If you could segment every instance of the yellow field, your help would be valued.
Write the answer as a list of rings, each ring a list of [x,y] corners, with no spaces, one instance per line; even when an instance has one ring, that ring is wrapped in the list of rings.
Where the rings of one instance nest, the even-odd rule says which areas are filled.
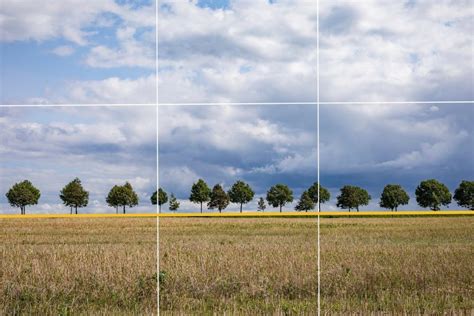
[[[122,218],[145,217],[157,217],[161,218],[178,217],[317,217],[319,213],[319,217],[337,217],[382,216],[441,216],[445,215],[454,216],[474,216],[474,211],[460,210],[443,210],[441,211],[399,211],[395,212],[387,211],[362,211],[358,212],[338,211],[306,212],[245,212],[241,213],[235,212],[215,213],[217,212],[191,213],[164,213],[118,214],[45,214],[28,214],[24,215],[12,214],[0,214],[0,219],[29,218],[29,219],[38,218]]]

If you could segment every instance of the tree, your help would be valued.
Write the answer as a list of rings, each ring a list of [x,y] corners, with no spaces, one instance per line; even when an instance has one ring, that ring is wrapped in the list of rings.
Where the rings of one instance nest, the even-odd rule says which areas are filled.
[[[242,205],[247,203],[251,201],[252,200],[254,196],[254,192],[250,186],[244,182],[242,181],[237,181],[232,187],[229,191],[228,194],[231,202],[234,203],[239,203],[240,205],[240,213],[242,213]]]
[[[337,207],[344,209],[349,209],[349,213],[354,207],[358,212],[360,206],[364,205],[368,205],[369,201],[370,201],[371,197],[366,190],[359,187],[355,186],[346,185],[340,189],[341,194],[337,198]]]
[[[428,207],[434,211],[440,210],[440,206],[443,205],[448,206],[451,202],[452,198],[451,194],[446,186],[440,182],[434,179],[430,179],[421,182],[419,186],[417,187],[415,192],[417,203],[422,207]]]
[[[379,205],[381,207],[397,211],[398,207],[401,205],[407,205],[410,199],[406,191],[400,185],[394,184],[389,184],[384,187],[381,197]]]
[[[139,201],[138,196],[129,182],[126,182],[124,186],[123,186],[125,193],[126,199],[126,203],[127,204],[123,205],[123,212],[125,215],[125,207],[127,206],[131,208],[132,207],[137,206]]]
[[[89,193],[86,191],[84,189],[79,178],[75,178],[74,180],[69,183],[61,190],[60,194],[60,198],[63,202],[63,204],[70,207],[70,214],[75,207],[75,214],[78,214],[78,208],[88,206]]]
[[[158,195],[156,190],[151,197],[151,201],[153,205],[157,205],[157,202],[159,206],[159,211],[161,214],[161,206],[167,203],[168,201],[168,197],[166,192],[161,188],[159,188],[158,193]],[[157,200],[157,194],[158,196],[158,202]]]
[[[126,206],[131,207],[138,205],[139,200],[137,195],[134,191],[133,188],[129,182],[126,182],[124,186],[119,186],[115,185],[110,191],[106,199],[108,205],[116,208],[116,212],[118,213],[118,208],[123,206],[123,213],[126,214]]]
[[[204,180],[200,179],[199,179],[197,183],[194,183],[191,190],[191,194],[189,200],[194,203],[200,203],[201,214],[202,212],[202,206],[203,202],[208,202],[210,198],[211,191],[210,189]]]
[[[31,181],[25,180],[24,181],[14,184],[9,190],[6,194],[8,200],[10,205],[14,207],[19,207],[22,215],[26,213],[26,206],[31,205],[36,205],[38,202],[41,195],[40,191],[32,185]]]
[[[459,206],[467,208],[471,210],[474,210],[474,181],[469,181],[463,180],[455,191],[454,198]]]
[[[282,184],[278,184],[276,185],[271,187],[269,191],[267,193],[266,199],[271,206],[275,207],[279,207],[280,211],[281,213],[282,211],[282,207],[287,203],[291,203],[293,200],[293,194],[292,190],[288,188],[288,186]]]
[[[296,211],[306,211],[311,210],[315,208],[315,203],[312,198],[309,192],[305,190],[302,194],[298,203],[295,208]]]
[[[180,204],[177,200],[173,193],[172,192],[170,197],[169,204],[169,210],[172,211],[177,211],[179,208]]]
[[[208,208],[211,209],[217,208],[220,212],[228,206],[229,202],[229,197],[227,193],[225,192],[220,184],[216,184],[213,188],[211,193],[210,196],[210,200],[208,203]]]
[[[308,193],[312,200],[314,204],[318,205],[318,182],[316,182],[308,189]],[[324,204],[326,202],[330,200],[330,193],[327,189],[322,186],[319,186],[319,194],[320,204]]]
[[[258,206],[257,210],[260,211],[264,211],[266,209],[266,205],[264,200],[261,196],[258,202]]]
[[[116,209],[116,213],[118,214],[118,208],[120,205],[124,205],[122,204],[121,195],[122,195],[121,188],[120,186],[114,185],[110,191],[109,192],[107,198],[106,196],[106,201],[109,206],[117,208]]]

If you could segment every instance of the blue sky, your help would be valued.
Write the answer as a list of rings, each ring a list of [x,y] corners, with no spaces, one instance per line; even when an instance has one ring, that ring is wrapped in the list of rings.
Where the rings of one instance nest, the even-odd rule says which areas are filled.
[[[249,181],[260,197],[273,183],[284,182],[293,188],[296,196],[316,179],[316,107],[296,103],[316,101],[317,83],[316,61],[317,15],[315,1],[180,1],[160,0],[158,18],[159,47],[158,74],[155,68],[155,1],[94,1],[85,5],[79,0],[50,1],[3,1],[0,12],[0,104],[156,104],[156,77],[160,103],[259,102],[296,102],[291,106],[204,106],[159,106],[160,140],[160,181],[166,189],[180,197],[184,209],[194,208],[186,199],[190,185],[201,176],[211,185],[221,183],[227,188],[237,179]],[[320,105],[320,171],[322,182],[335,197],[341,184],[363,185],[376,198],[386,183],[397,182],[406,187],[410,194],[422,179],[439,178],[453,190],[461,179],[472,179],[474,175],[473,104],[434,104],[428,101],[474,101],[473,19],[474,9],[471,1],[338,1],[320,0],[320,101],[335,103]],[[57,190],[77,175],[94,193],[94,203],[85,211],[94,212],[103,210],[104,195],[112,183],[128,180],[136,186],[144,203],[135,211],[153,211],[146,202],[156,180],[156,110],[152,107],[97,108],[93,107],[17,108],[2,107],[0,111],[1,192],[20,179],[31,178],[44,193],[37,211],[48,212],[66,211],[58,203]],[[379,104],[380,101],[423,101],[427,104]],[[7,204],[2,192],[0,203],[3,212],[15,212]],[[416,208],[413,197],[408,208]],[[334,209],[333,200],[324,207]],[[377,207],[375,198],[369,208]],[[338,104],[354,101],[359,104]]]

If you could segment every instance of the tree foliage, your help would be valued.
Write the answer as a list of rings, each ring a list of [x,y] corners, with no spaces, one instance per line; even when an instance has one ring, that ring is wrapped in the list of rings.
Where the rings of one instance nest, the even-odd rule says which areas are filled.
[[[217,208],[220,212],[228,206],[230,200],[228,194],[225,192],[220,184],[216,184],[213,188],[211,193],[210,196],[210,200],[208,203],[208,208],[211,209]]]
[[[311,198],[313,202],[313,203],[317,205],[318,201],[318,183],[316,182],[308,189],[308,193]],[[323,186],[319,186],[319,195],[320,203],[322,204],[330,200],[330,192],[325,188]]]
[[[315,203],[311,196],[309,192],[305,190],[301,195],[301,196],[295,208],[296,211],[306,211],[313,210],[315,207]]]
[[[118,214],[118,208],[121,207],[123,208],[123,213],[126,214],[126,207],[132,207],[138,205],[139,200],[137,195],[133,189],[133,188],[129,182],[126,182],[124,186],[119,186],[115,185],[110,191],[106,199],[109,206],[117,208],[115,209]]]
[[[371,197],[365,189],[355,186],[345,185],[340,190],[340,194],[337,198],[337,206],[343,209],[349,209],[349,213],[354,207],[359,212],[359,207],[364,205],[368,205],[369,201],[370,201]]]
[[[41,195],[40,191],[35,187],[33,185],[30,181],[24,179],[24,181],[14,184],[9,190],[6,194],[6,196],[11,206],[20,208],[21,214],[25,214],[26,206],[31,205],[36,205],[38,202]]]
[[[407,205],[410,199],[406,191],[400,185],[394,184],[389,184],[384,187],[381,197],[379,205],[381,207],[397,211],[398,207],[401,205]]]
[[[463,180],[455,191],[454,198],[459,206],[467,208],[471,210],[474,210],[474,181],[471,181]]]
[[[89,198],[89,192],[85,191],[79,178],[75,178],[74,180],[69,183],[61,190],[60,194],[60,198],[63,202],[63,204],[71,208],[71,215],[73,207],[75,210],[75,214],[78,214],[78,208],[87,206]]]
[[[153,205],[157,205],[158,202],[159,208],[159,212],[161,212],[161,206],[167,203],[168,201],[168,196],[166,192],[161,188],[159,188],[157,193],[157,191],[155,191],[150,198]],[[157,198],[158,196],[158,200]]]
[[[271,206],[275,207],[279,207],[280,211],[281,213],[282,211],[282,207],[288,203],[291,203],[293,200],[293,193],[291,189],[287,186],[283,184],[278,184],[276,185],[271,187],[267,193],[266,199]]]
[[[242,205],[247,203],[251,201],[253,198],[255,193],[252,189],[248,184],[240,180],[233,184],[233,185],[229,191],[228,194],[231,202],[240,204],[240,211],[242,214]]]
[[[265,200],[261,197],[260,196],[258,203],[258,205],[257,210],[260,211],[264,211],[266,208]]]
[[[208,202],[210,198],[211,191],[210,189],[204,180],[200,179],[195,183],[194,183],[191,190],[191,194],[189,198],[190,201],[194,203],[200,203],[200,208],[202,214],[202,205],[204,202]]]
[[[176,198],[172,192],[170,197],[169,204],[169,210],[172,211],[177,211],[179,209],[180,205],[179,201]]]
[[[441,205],[447,206],[451,203],[452,197],[450,192],[448,188],[442,183],[434,179],[430,179],[421,182],[419,186],[417,187],[415,192],[417,203],[422,207],[429,207],[430,209],[435,211],[440,210]]]

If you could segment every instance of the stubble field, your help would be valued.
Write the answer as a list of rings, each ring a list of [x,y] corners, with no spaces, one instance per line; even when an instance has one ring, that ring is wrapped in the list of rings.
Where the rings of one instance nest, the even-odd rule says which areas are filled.
[[[156,312],[157,304],[156,294],[157,284],[156,257],[157,253],[156,230],[156,218],[87,218],[37,219],[0,219],[0,315],[40,315],[113,314],[151,314]]]
[[[261,314],[312,315],[317,312],[317,235],[315,218],[160,218],[160,314]],[[0,314],[157,314],[156,218],[126,218],[4,219],[0,219]],[[321,218],[321,310],[323,314],[368,313],[378,312],[420,314],[471,314],[474,310],[474,267],[474,217],[410,217],[406,218]]]

